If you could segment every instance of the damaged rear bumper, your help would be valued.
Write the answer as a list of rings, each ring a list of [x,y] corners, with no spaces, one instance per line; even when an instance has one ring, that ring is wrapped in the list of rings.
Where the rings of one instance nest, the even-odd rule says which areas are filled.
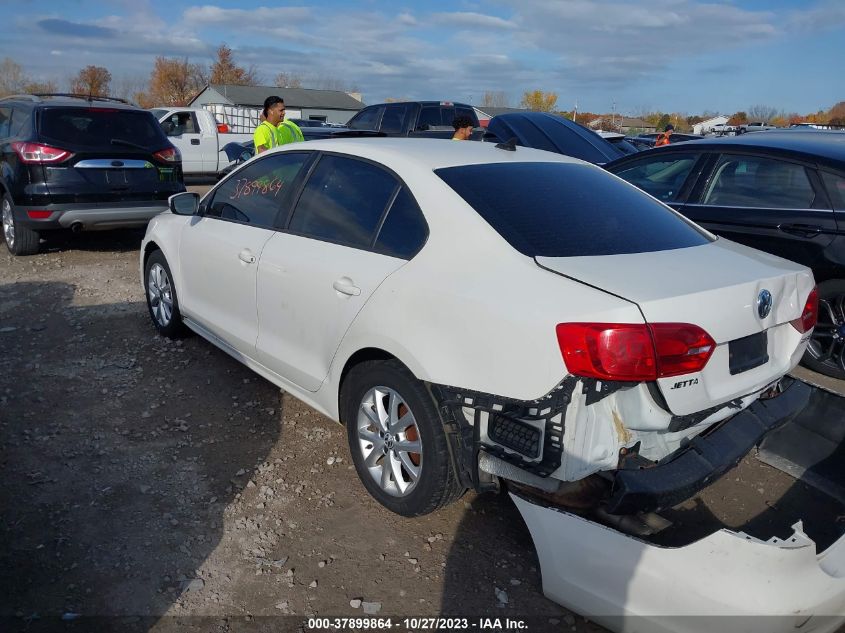
[[[845,535],[817,556],[815,543],[804,534],[800,522],[794,526],[791,538],[762,541],[740,532],[722,529],[685,547],[659,547],[559,509],[544,506],[511,493],[531,533],[541,566],[544,593],[547,597],[615,631],[628,633],[661,632],[699,633],[713,630],[775,633],[791,631],[822,633],[837,631],[845,619]]]
[[[717,479],[734,466],[770,431],[794,418],[808,404],[812,388],[801,381],[795,381],[776,397],[757,401],[709,433],[692,438],[686,446],[653,467],[634,470],[618,470],[615,475],[611,496],[607,504],[607,511],[614,514],[628,514],[668,507],[684,501]]]

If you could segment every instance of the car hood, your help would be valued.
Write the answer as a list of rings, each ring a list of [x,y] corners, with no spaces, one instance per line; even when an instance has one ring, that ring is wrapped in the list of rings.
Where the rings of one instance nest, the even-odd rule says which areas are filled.
[[[500,114],[490,120],[487,130],[503,141],[516,137],[518,145],[562,154],[597,164],[603,164],[623,156],[623,152],[594,132],[574,122],[559,116],[540,112]]]

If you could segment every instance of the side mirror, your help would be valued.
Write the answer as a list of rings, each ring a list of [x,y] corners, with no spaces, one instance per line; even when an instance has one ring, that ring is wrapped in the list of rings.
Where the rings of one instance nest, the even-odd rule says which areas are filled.
[[[191,216],[198,213],[200,195],[195,192],[183,192],[170,196],[168,201],[170,211],[176,215]]]

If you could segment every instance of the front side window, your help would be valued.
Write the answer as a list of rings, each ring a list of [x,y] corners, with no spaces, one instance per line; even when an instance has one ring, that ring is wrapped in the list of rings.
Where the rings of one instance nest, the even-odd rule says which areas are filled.
[[[221,184],[216,190],[205,212],[205,216],[243,223],[263,228],[272,228],[280,213],[284,219],[289,211],[291,191],[298,175],[311,154],[304,152],[286,152],[271,155],[246,166]]]
[[[293,214],[289,227],[292,232],[319,239],[359,248],[369,248],[382,216],[398,185],[396,178],[383,169],[363,161],[325,154],[320,160],[307,181]]]
[[[695,163],[696,157],[692,154],[679,154],[668,156],[664,155],[636,161],[633,165],[630,164],[613,173],[662,201],[675,201],[679,192]]]
[[[196,118],[193,112],[180,112],[172,114],[161,123],[164,130],[168,137],[177,137],[186,134],[192,134],[199,133],[199,127],[197,123]]]
[[[600,168],[585,164],[532,162],[480,164],[438,169],[434,172],[442,179],[516,250],[527,256],[565,257],[598,256],[660,251],[704,245],[711,240],[691,223],[638,189],[611,176]]]
[[[815,193],[803,166],[780,160],[753,156],[723,155],[718,162],[705,192],[702,202],[706,205],[733,207],[805,209],[811,208],[815,198]]]
[[[377,107],[371,107],[363,110],[352,119],[349,124],[349,129],[364,130],[377,130],[379,124],[380,114],[383,108]]]

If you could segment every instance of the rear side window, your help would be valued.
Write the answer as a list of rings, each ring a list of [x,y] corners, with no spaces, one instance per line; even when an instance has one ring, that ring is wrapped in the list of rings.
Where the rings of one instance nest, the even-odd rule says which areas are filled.
[[[709,241],[705,234],[661,204],[637,189],[612,177],[599,168],[582,164],[552,163],[501,163],[444,168],[435,172],[490,224],[503,238],[524,255],[553,257],[594,256],[660,251],[702,245]]]
[[[311,154],[303,152],[276,153],[256,161],[238,172],[221,184],[215,192],[211,202],[205,213],[206,216],[243,223],[262,228],[272,228],[280,211],[284,212],[289,209],[291,192],[294,182]]]
[[[392,204],[375,243],[375,250],[380,253],[391,256],[404,259],[410,259],[421,249],[428,235],[428,226],[419,207],[407,187],[403,187]]]
[[[716,166],[713,177],[707,187],[703,200],[706,205],[735,207],[809,209],[814,202],[815,194],[804,167],[800,165],[779,160],[752,156],[723,155]]]
[[[24,136],[29,134],[31,126],[32,112],[30,109],[17,108],[12,111],[12,118],[10,128],[9,136],[14,138]]]
[[[295,210],[289,227],[290,231],[319,239],[359,248],[369,248],[381,218],[397,187],[397,180],[385,170],[366,162],[338,156],[325,155],[321,159],[306,183]]]
[[[443,125],[442,116],[440,107],[433,107],[429,106],[421,109],[419,120],[416,129],[425,130],[431,127],[435,127]],[[451,124],[451,118],[448,123]]]
[[[822,172],[823,179],[834,209],[840,211],[845,211],[845,177],[839,175],[835,175],[827,172]]]
[[[406,128],[406,123],[411,107],[407,104],[390,105],[386,106],[382,119],[380,131],[389,134],[398,134],[403,132]]]
[[[60,145],[94,147],[100,148],[131,147],[130,143],[152,151],[156,151],[168,146],[168,142],[160,125],[150,112],[107,108],[64,108],[57,107],[43,109],[40,114],[39,131],[41,138]]]
[[[696,159],[694,154],[674,155],[669,156],[663,155],[637,161],[634,165],[629,164],[621,169],[613,171],[615,174],[657,198],[663,201],[671,201],[675,200],[680,189],[694,166]]]
[[[0,138],[9,138],[10,125],[12,113],[12,109],[7,107],[0,107]]]

